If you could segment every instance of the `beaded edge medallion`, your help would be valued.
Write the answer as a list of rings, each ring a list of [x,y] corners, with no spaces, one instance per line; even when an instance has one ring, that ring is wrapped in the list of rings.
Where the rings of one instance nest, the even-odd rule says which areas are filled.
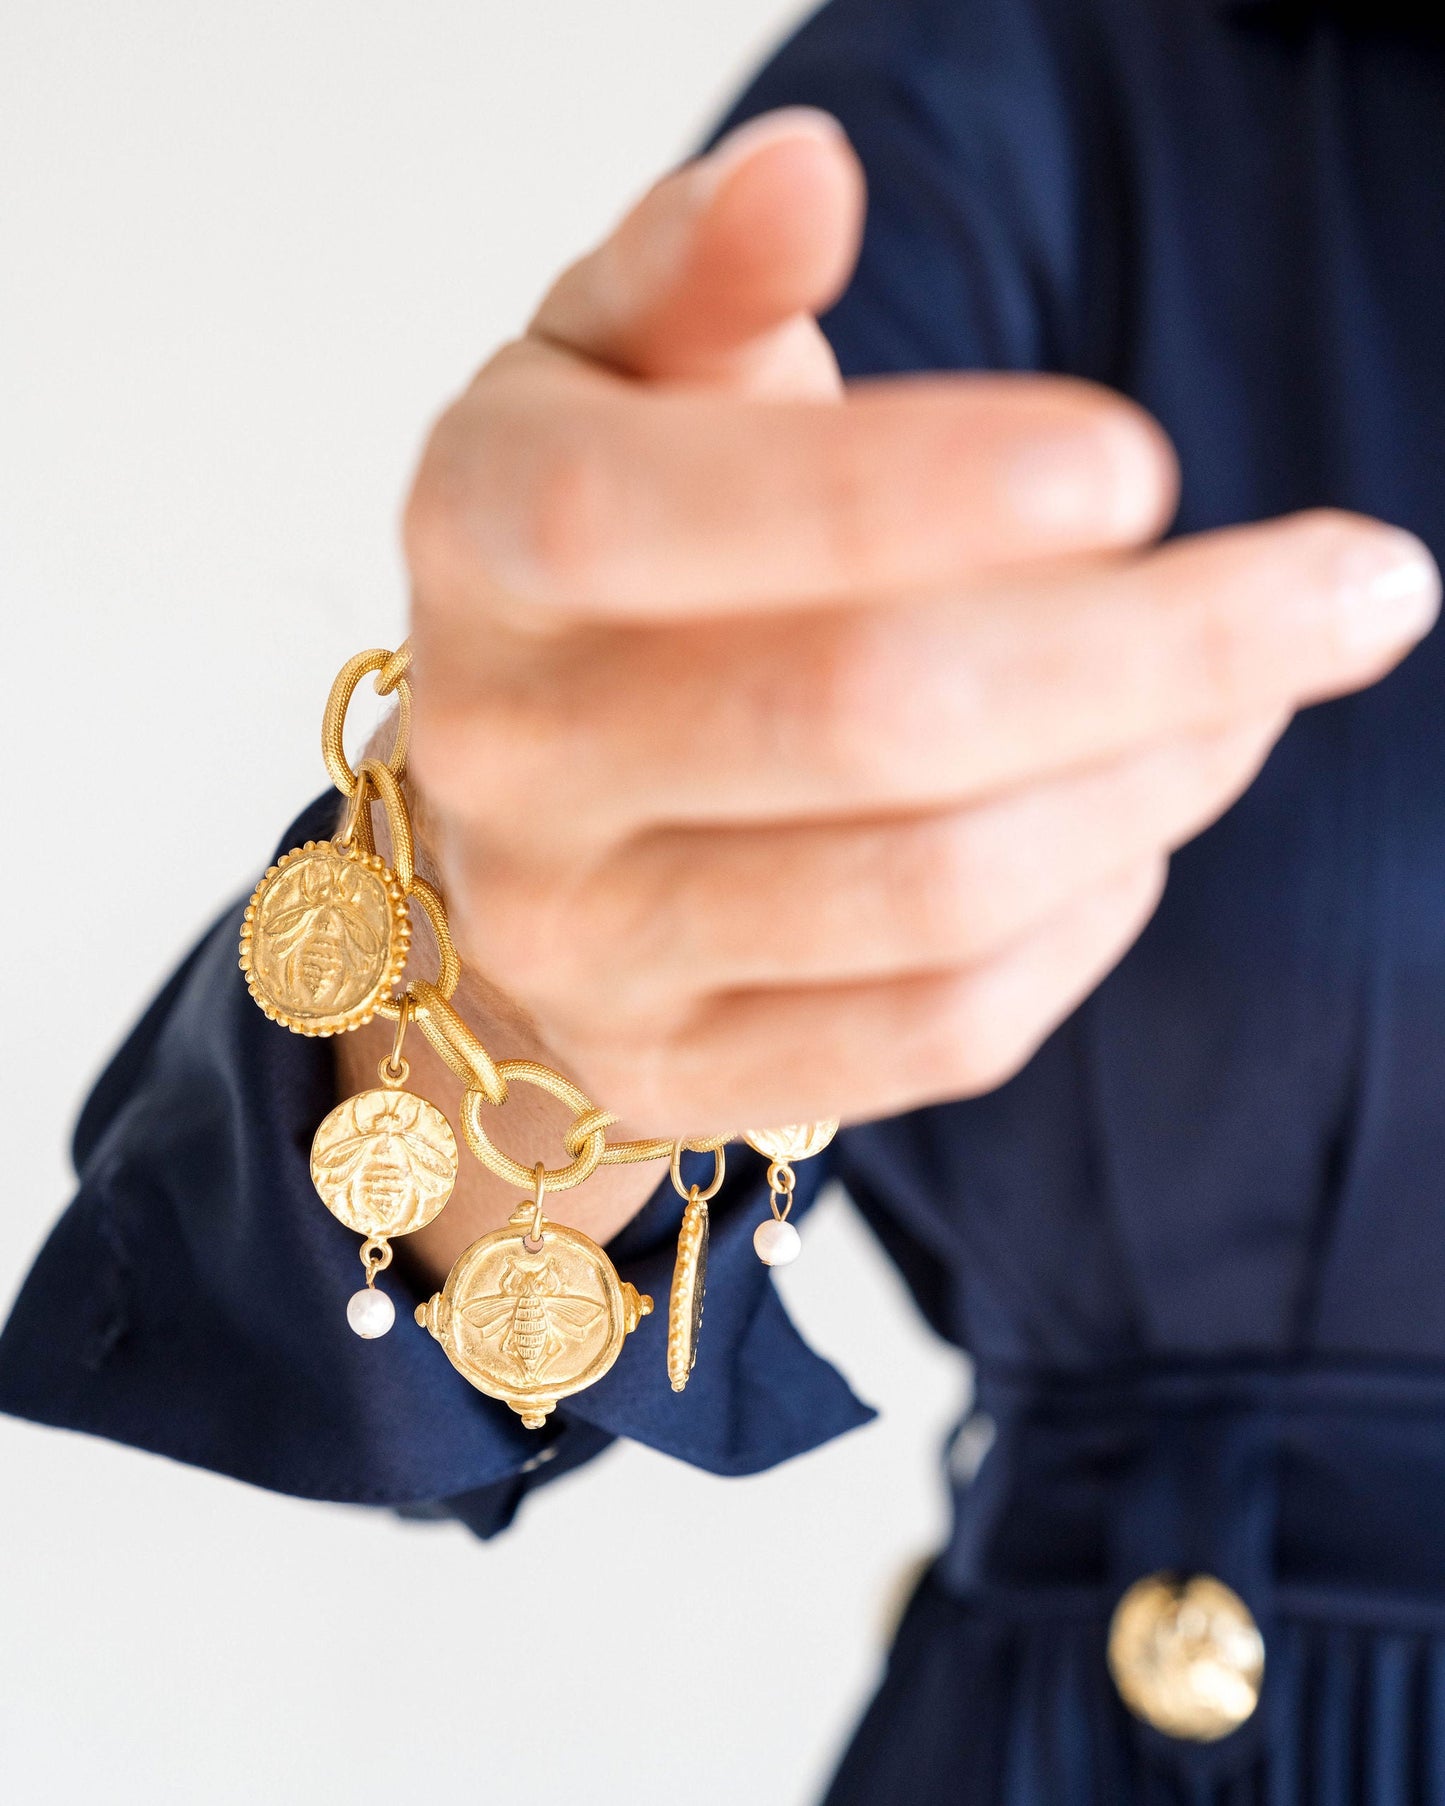
[[[379,856],[352,844],[312,840],[284,854],[263,876],[245,910],[240,941],[240,964],[252,996],[267,1017],[299,1035],[326,1036],[348,1032],[371,1020],[403,974],[410,944],[410,923],[404,893],[397,877]]]

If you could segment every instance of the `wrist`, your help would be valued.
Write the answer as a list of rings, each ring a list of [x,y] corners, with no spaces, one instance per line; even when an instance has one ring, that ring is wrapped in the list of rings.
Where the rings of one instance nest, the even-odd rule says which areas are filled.
[[[460,1252],[478,1237],[504,1226],[522,1198],[518,1188],[474,1159],[463,1158],[449,1205],[435,1220],[397,1245],[398,1258],[419,1283],[439,1285]],[[494,1060],[526,1060],[557,1068],[559,1063],[531,1016],[498,986],[466,965],[451,1004]],[[599,1243],[607,1243],[633,1218],[651,1196],[664,1169],[651,1162],[602,1166],[570,1193],[550,1193],[553,1211],[565,1195],[564,1220]],[[533,1085],[514,1085],[502,1107],[486,1107],[488,1133],[519,1162],[530,1166],[537,1158],[554,1169],[570,1162],[562,1138],[574,1117],[568,1107]],[[463,1084],[413,1023],[405,1038],[404,1056],[410,1068],[407,1088],[445,1112],[460,1137]],[[377,1068],[393,1051],[394,1025],[381,1016],[336,1040],[338,1096],[350,1096],[377,1083]],[[438,889],[442,888],[435,850],[437,829],[423,799],[408,783],[405,796],[412,819],[416,870]],[[437,959],[434,939],[419,911],[405,980],[436,977]],[[380,856],[391,857],[385,820],[379,811],[375,832]],[[384,725],[377,738],[385,743],[391,730]]]

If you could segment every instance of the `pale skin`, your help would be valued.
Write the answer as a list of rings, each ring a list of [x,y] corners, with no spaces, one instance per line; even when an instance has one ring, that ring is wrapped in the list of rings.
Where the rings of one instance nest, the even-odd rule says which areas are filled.
[[[1159,901],[1170,852],[1212,822],[1245,788],[1296,709],[1377,681],[1428,631],[1439,606],[1439,575],[1422,544],[1387,524],[1325,511],[1158,544],[1177,494],[1172,448],[1142,410],[1103,389],[1063,378],[966,376],[844,386],[815,318],[847,283],[866,205],[860,168],[842,133],[820,114],[769,115],[652,190],[601,247],[560,277],[524,338],[498,352],[434,428],[407,511],[416,707],[411,767],[424,857],[442,885],[466,971],[458,1006],[495,1057],[542,1058],[623,1119],[617,1134],[675,1135],[820,1118],[866,1119],[987,1090],[1008,1079],[1130,947]],[[408,1249],[419,1278],[435,1283],[469,1241],[504,1222],[520,1196],[466,1157],[453,1203]],[[658,1167],[615,1167],[551,1202],[555,1215],[606,1242],[652,1195]],[[520,1087],[488,1126],[515,1157],[561,1165],[566,1110]],[[371,1084],[392,1032],[379,1022],[338,1044],[343,1091]],[[411,1086],[456,1116],[460,1086],[413,1031]]]

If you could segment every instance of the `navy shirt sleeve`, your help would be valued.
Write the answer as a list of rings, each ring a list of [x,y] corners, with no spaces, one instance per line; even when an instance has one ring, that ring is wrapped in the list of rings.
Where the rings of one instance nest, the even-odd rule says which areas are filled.
[[[624,1435],[722,1475],[758,1471],[865,1421],[869,1415],[836,1372],[798,1338],[750,1241],[767,1207],[757,1159],[735,1158],[736,1175],[715,1203],[703,1351],[686,1393],[673,1395],[665,1371],[666,1307],[681,1204],[666,1185],[612,1247],[621,1272],[659,1302],[603,1382],[564,1404],[541,1433],[525,1429],[508,1408],[472,1390],[408,1316],[412,1302],[394,1268],[385,1283],[401,1296],[396,1330],[369,1343],[348,1331],[343,1306],[360,1281],[357,1239],[320,1206],[309,1181],[309,1140],[336,1096],[331,1045],[279,1031],[253,1005],[237,965],[238,908],[221,920],[165,986],[95,1088],[74,1138],[80,1190],[38,1257],[0,1340],[0,1407],[19,1416],[103,1435],[296,1496],[399,1507],[416,1516],[457,1516],[483,1535],[504,1527],[528,1487],[569,1470]],[[330,795],[301,817],[284,844],[324,835],[334,825],[337,799]],[[822,1177],[816,1161],[800,1189],[805,1208]]]
[[[101,1434],[293,1494],[393,1506],[419,1516],[458,1516],[483,1535],[505,1526],[527,1488],[575,1467],[624,1435],[722,1475],[757,1471],[867,1420],[842,1379],[798,1338],[750,1244],[766,1206],[758,1163],[735,1152],[729,1185],[714,1206],[707,1307],[697,1368],[684,1395],[672,1394],[665,1375],[665,1315],[680,1204],[665,1184],[612,1249],[622,1273],[658,1301],[603,1382],[563,1404],[543,1432],[526,1431],[507,1408],[471,1390],[402,1308],[391,1336],[362,1343],[346,1327],[343,1302],[360,1281],[356,1239],[322,1209],[309,1183],[308,1145],[335,1096],[330,1048],[277,1030],[251,1003],[235,962],[239,909],[223,919],[171,980],[95,1089],[75,1138],[80,1191],[40,1255],[0,1341],[0,1409]],[[1062,360],[1052,320],[1075,273],[1068,210],[1042,199],[1065,188],[1063,114],[1029,8],[887,7],[845,0],[810,21],[741,100],[728,123],[777,105],[816,104],[840,117],[866,164],[871,206],[858,274],[825,326],[848,375],[933,368],[1034,367]],[[886,1198],[864,1186],[864,1207],[926,1306],[942,1272],[933,1254],[891,1232]],[[322,799],[284,844],[330,831],[336,799]],[[826,1158],[800,1168],[799,1209],[806,1208],[829,1167]],[[842,1137],[835,1166],[847,1173],[851,1150]]]

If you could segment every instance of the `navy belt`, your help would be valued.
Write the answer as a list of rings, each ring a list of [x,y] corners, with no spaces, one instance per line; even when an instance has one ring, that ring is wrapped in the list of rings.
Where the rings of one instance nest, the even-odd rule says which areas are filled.
[[[954,1532],[934,1575],[948,1592],[1006,1612],[1107,1615],[1123,1590],[1142,1575],[1162,1570],[1216,1575],[1241,1594],[1262,1624],[1286,1616],[1445,1632],[1445,1368],[1315,1362],[1169,1362],[1071,1374],[979,1366],[971,1433],[991,1418],[994,1441],[972,1481],[957,1487]]]

